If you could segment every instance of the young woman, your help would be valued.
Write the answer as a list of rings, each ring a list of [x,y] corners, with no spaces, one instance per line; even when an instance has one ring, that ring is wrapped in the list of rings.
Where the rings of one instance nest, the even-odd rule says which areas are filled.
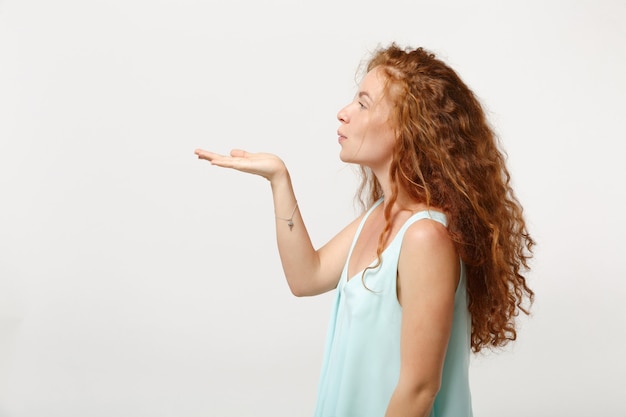
[[[276,234],[281,261],[290,290],[297,296],[310,296],[336,289],[336,299],[330,323],[315,413],[315,417],[396,417],[400,416],[463,417],[472,415],[468,373],[470,351],[501,346],[516,338],[515,317],[534,296],[524,277],[534,242],[528,234],[521,207],[511,188],[504,157],[477,98],[452,69],[425,49],[401,48],[394,44],[373,54],[354,100],[338,112],[340,160],[360,166],[364,177],[359,192],[367,210],[318,250],[313,247],[301,218],[287,168],[277,155],[234,150],[227,156],[196,149],[197,156],[216,165],[263,176],[271,183],[276,217]]]

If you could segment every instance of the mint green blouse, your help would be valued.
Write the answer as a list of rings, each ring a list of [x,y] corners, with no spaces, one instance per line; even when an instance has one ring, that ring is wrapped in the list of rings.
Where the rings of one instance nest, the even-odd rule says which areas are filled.
[[[381,203],[382,198],[367,211],[358,228],[353,240],[350,251],[336,290],[336,296],[329,325],[314,417],[383,417],[398,381],[400,369],[400,341],[402,309],[397,299],[396,284],[398,260],[404,234],[410,225],[419,220],[429,218],[447,226],[446,216],[442,213],[430,210],[415,213],[406,221],[382,255],[382,265],[365,273],[365,288],[361,279],[362,270],[348,280],[347,271],[350,258],[356,242],[366,220],[376,206]],[[472,417],[472,412],[468,370],[469,365],[471,320],[467,307],[465,268],[461,262],[461,274],[455,297],[453,324],[444,364],[441,387],[429,417]]]

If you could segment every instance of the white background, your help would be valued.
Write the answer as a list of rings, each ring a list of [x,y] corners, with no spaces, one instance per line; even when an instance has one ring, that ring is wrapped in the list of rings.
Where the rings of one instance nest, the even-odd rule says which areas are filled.
[[[357,214],[353,202],[355,171],[338,160],[336,111],[353,97],[357,67],[377,46],[391,43],[427,47],[449,63],[481,98],[507,152],[515,188],[526,210],[530,231],[538,243],[529,282],[537,295],[532,317],[520,319],[519,341],[501,352],[474,357],[471,372],[476,417],[626,415],[625,359],[626,297],[623,140],[626,91],[626,1],[421,1],[89,0],[0,0],[0,417],[310,416],[312,412],[332,294],[302,299],[292,297],[284,281],[275,245],[270,190],[266,180],[209,166],[192,155],[197,146],[225,153],[234,147],[278,153],[290,167],[301,210],[315,245],[320,246]]]

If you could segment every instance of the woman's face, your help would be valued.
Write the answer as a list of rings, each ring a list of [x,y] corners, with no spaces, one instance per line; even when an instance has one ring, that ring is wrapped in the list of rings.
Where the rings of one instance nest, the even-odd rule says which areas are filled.
[[[395,141],[395,133],[390,121],[392,104],[384,93],[385,76],[380,68],[376,67],[365,76],[353,101],[339,111],[337,117],[341,124],[338,130],[338,139],[341,146],[340,159],[345,162],[367,166],[375,172],[386,173],[392,158],[392,152]]]

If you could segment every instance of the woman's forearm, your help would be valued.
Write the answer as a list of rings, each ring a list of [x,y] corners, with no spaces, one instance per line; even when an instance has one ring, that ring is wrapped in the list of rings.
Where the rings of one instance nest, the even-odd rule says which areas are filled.
[[[319,278],[320,264],[319,256],[312,243],[303,221],[297,202],[288,170],[283,171],[274,175],[270,181],[272,190],[275,216],[277,244],[283,269],[289,286],[293,294],[298,296],[313,295],[328,290],[320,286]]]

